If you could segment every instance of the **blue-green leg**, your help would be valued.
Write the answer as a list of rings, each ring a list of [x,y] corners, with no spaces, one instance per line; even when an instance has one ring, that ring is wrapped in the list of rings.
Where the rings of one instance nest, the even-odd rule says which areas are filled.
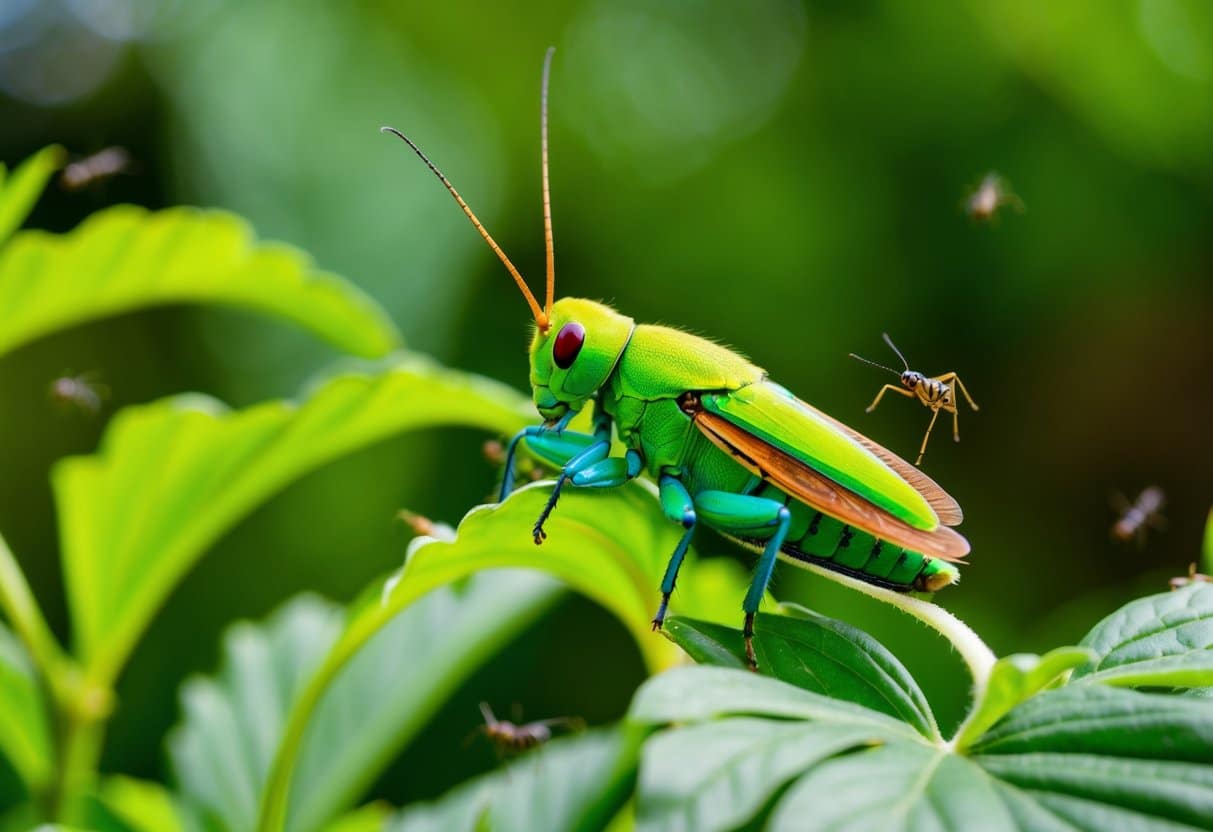
[[[564,484],[569,483],[576,487],[588,487],[601,488],[618,486],[639,475],[643,467],[643,460],[637,451],[629,450],[624,457],[607,457],[610,447],[609,442],[603,441],[588,448],[565,465],[542,512],[533,529],[534,542],[538,545],[547,537],[542,527],[555,507]]]
[[[744,536],[754,535],[768,537],[743,604],[745,615],[743,631],[746,657],[751,669],[756,671],[757,663],[752,644],[754,618],[772,576],[776,560],[791,521],[791,513],[781,502],[767,498],[735,494],[721,491],[707,491],[696,495],[694,502],[699,518],[710,526],[723,532]]]
[[[658,610],[652,621],[652,630],[658,630],[662,627],[678,573],[687,552],[697,519],[692,499],[689,493],[680,481],[669,475],[662,475],[659,481],[660,499],[663,511],[668,518],[681,524],[685,530],[667,566],[661,585],[662,599]]]
[[[544,462],[553,467],[562,468],[578,454],[597,442],[609,441],[611,436],[611,419],[599,408],[595,410],[593,422],[594,435],[577,432],[566,432],[565,427],[577,413],[571,411],[553,425],[545,424],[525,427],[513,436],[507,447],[502,483],[499,495],[499,502],[504,501],[513,490],[515,477],[514,468],[516,454],[519,443],[525,439],[530,450]]]

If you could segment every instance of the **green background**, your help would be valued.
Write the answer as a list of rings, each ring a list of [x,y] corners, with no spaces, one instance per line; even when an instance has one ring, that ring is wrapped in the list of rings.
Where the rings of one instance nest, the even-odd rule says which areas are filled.
[[[961,584],[938,597],[1004,654],[1075,641],[1101,615],[1183,571],[1197,556],[1213,478],[1213,8],[1200,0],[877,3],[830,2],[328,3],[313,1],[80,3],[13,1],[0,8],[0,158],[11,164],[51,141],[82,154],[120,143],[138,160],[133,172],[84,193],[48,192],[29,224],[66,231],[92,210],[116,202],[216,205],[246,214],[263,236],[295,243],[381,300],[417,351],[525,387],[527,313],[510,280],[431,176],[380,124],[405,129],[446,172],[538,291],[543,268],[538,155],[538,74],[545,47],[557,46],[552,85],[552,177],[559,293],[606,299],[639,320],[679,325],[740,349],[800,396],[906,456],[914,454],[930,414],[909,400],[888,399],[873,416],[862,412],[887,376],[845,357],[849,351],[892,364],[879,333],[888,330],[919,371],[958,371],[983,410],[961,413],[961,445],[937,433],[923,467],[962,503],[973,552]],[[218,545],[170,599],[124,675],[103,768],[150,776],[164,771],[163,734],[177,719],[176,687],[188,674],[215,669],[220,631],[235,618],[258,618],[304,588],[343,600],[400,563],[409,534],[392,517],[400,506],[452,522],[496,485],[477,434],[451,431],[391,442],[314,473],[269,503]],[[244,313],[172,308],[109,320],[37,342],[0,360],[0,525],[58,630],[66,632],[48,468],[57,457],[91,451],[114,408],[186,390],[203,390],[238,406],[292,393],[335,354],[300,332]],[[484,698],[505,714],[516,701],[530,718],[576,713],[596,723],[619,717],[644,671],[627,634],[605,612],[573,597],[464,687],[375,790],[396,802],[433,795],[494,761],[486,746],[461,747]],[[959,715],[962,667],[944,642],[883,608],[783,565],[772,591],[868,629],[902,657],[946,715]],[[1112,544],[1109,494],[1156,483],[1167,489],[1169,528],[1142,549]],[[101,419],[58,411],[45,397],[48,381],[65,371],[96,370],[113,394]],[[967,192],[990,169],[1005,175],[1028,209],[991,225],[973,225],[960,207]],[[695,542],[706,555],[749,558],[706,533]]]

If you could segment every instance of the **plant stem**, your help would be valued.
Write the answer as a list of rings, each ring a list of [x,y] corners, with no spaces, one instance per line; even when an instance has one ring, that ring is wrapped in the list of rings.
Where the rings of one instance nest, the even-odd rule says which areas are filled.
[[[63,721],[58,766],[46,800],[48,817],[52,822],[61,821],[77,822],[75,801],[88,788],[95,777],[102,749],[105,725],[104,718],[81,712],[79,703],[73,703],[59,713]]]
[[[59,752],[53,778],[38,798],[51,822],[65,819],[72,810],[72,803],[95,776],[104,734],[105,721],[111,711],[112,695],[108,687],[90,683],[72,658],[65,653],[52,633],[20,568],[2,536],[0,536],[0,606],[26,648],[44,682],[54,708],[59,730]]]
[[[899,593],[869,584],[814,565],[806,565],[813,571],[875,599],[891,605],[923,622],[936,631],[950,642],[964,661],[978,691],[983,690],[997,659],[995,655],[976,633],[955,616],[936,604],[908,594]]]
[[[0,536],[0,608],[6,615],[44,679],[58,698],[62,693],[66,668],[70,663],[48,626],[20,568],[2,536]]]

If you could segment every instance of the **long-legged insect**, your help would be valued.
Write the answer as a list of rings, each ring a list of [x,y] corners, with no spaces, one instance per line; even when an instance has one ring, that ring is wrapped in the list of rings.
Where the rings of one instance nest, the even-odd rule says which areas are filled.
[[[1006,181],[995,172],[989,172],[965,201],[965,209],[970,219],[980,222],[988,222],[996,219],[1000,208],[1005,205],[1010,205],[1021,213],[1025,210],[1021,199],[1010,190]]]
[[[915,465],[921,464],[933,426],[941,410],[952,414],[954,426],[954,441],[959,442],[958,415],[955,392],[958,386],[973,411],[979,411],[978,407],[955,372],[949,372],[939,376],[928,377],[919,372],[911,370],[907,361],[887,333],[883,333],[883,339],[903,362],[905,369],[901,372],[851,353],[851,357],[885,370],[899,376],[902,388],[891,384],[884,385],[865,412],[872,413],[887,390],[912,398],[916,397],[925,406],[931,409],[933,414],[920,448]]]
[[[410,511],[406,509],[400,509],[396,515],[396,519],[406,525],[416,536],[431,537],[441,540],[453,540],[455,536],[454,530],[450,525],[440,522],[434,521],[427,517]]]
[[[1149,486],[1142,491],[1131,504],[1122,494],[1115,494],[1112,499],[1114,507],[1121,515],[1111,528],[1111,536],[1119,541],[1124,542],[1135,539],[1140,547],[1145,545],[1149,528],[1165,529],[1166,522],[1160,511],[1165,504],[1165,492],[1157,486]]]
[[[1202,573],[1197,572],[1197,563],[1191,562],[1187,576],[1171,577],[1169,584],[1172,591],[1176,590],[1193,583],[1204,583],[1213,582],[1213,577]]]
[[[107,386],[96,381],[95,374],[90,372],[73,376],[68,373],[53,380],[48,387],[48,395],[50,399],[65,408],[74,408],[93,416],[101,409],[103,402],[110,394]]]
[[[519,753],[547,742],[552,738],[552,727],[564,726],[572,730],[582,730],[585,726],[585,721],[577,717],[560,717],[520,724],[506,720],[498,720],[487,703],[482,702],[479,706],[484,719],[484,724],[478,727],[477,731],[484,734],[497,748],[499,753]]]

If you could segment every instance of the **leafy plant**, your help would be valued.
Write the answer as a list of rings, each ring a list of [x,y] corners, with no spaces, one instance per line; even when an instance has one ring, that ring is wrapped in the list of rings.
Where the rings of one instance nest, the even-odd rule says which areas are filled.
[[[548,524],[548,543],[535,548],[528,532],[552,485],[533,482],[500,504],[474,507],[454,531],[414,539],[397,574],[375,578],[348,607],[308,594],[289,601],[265,621],[230,628],[216,677],[188,679],[181,691],[182,717],[167,739],[173,785],[97,773],[105,725],[115,706],[114,683],[162,604],[211,546],[257,506],[309,471],[395,434],[436,425],[459,425],[507,435],[533,419],[528,399],[501,385],[400,352],[374,363],[340,364],[327,370],[298,398],[236,410],[196,393],[124,409],[110,421],[97,454],[59,461],[53,474],[73,649],[60,647],[9,548],[0,542],[0,752],[20,778],[29,799],[0,819],[0,829],[95,828],[125,832],[193,832],[197,830],[328,832],[512,829],[798,829],[807,828],[1168,829],[1206,826],[1213,810],[1213,585],[1204,582],[1132,602],[1097,625],[1078,645],[997,659],[976,634],[940,607],[827,572],[827,576],[895,606],[944,634],[973,674],[973,699],[966,719],[946,736],[917,681],[891,652],[862,630],[793,605],[765,602],[754,644],[764,676],[742,670],[741,635],[731,627],[747,577],[732,560],[688,558],[664,638],[649,631],[658,581],[680,532],[663,517],[650,484],[638,481],[607,493],[568,492]],[[298,323],[351,353],[382,357],[398,340],[383,311],[344,280],[316,271],[299,251],[256,242],[241,221],[220,212],[105,210],[65,236],[18,231],[0,251],[0,353],[60,327],[115,312],[179,300],[238,304]],[[602,605],[628,629],[651,675],[619,724],[559,739],[501,769],[457,787],[436,801],[400,809],[361,803],[369,786],[473,670],[547,610],[566,585]],[[0,245],[19,225],[63,155],[52,147],[0,179]],[[1213,520],[1204,557],[1213,557]]]
[[[647,741],[641,763],[637,798],[638,828],[730,829],[764,816],[763,829],[963,827],[981,817],[982,829],[1106,829],[1114,826],[1163,827],[1168,821],[1202,827],[1213,814],[1213,715],[1205,701],[1172,694],[1114,688],[1121,680],[1155,689],[1213,685],[1208,659],[1213,647],[1213,586],[1194,586],[1132,602],[1095,627],[1078,647],[1062,647],[1044,656],[1016,655],[999,660],[982,680],[968,717],[953,737],[943,740],[912,720],[891,720],[890,705],[922,697],[896,659],[868,641],[834,639],[839,623],[800,616],[762,622],[759,635],[768,651],[784,651],[824,670],[823,677],[809,676],[789,661],[772,665],[773,680],[722,667],[681,670],[654,679],[636,695],[630,719],[653,726],[675,724]],[[672,637],[702,655],[734,657],[739,634],[689,621],[671,628]],[[827,637],[840,673],[814,649]],[[892,673],[856,675],[850,667],[892,666]],[[873,691],[883,692],[886,707],[870,707]],[[1141,643],[1149,645],[1130,654],[1124,648]],[[785,630],[767,635],[767,626]]]

